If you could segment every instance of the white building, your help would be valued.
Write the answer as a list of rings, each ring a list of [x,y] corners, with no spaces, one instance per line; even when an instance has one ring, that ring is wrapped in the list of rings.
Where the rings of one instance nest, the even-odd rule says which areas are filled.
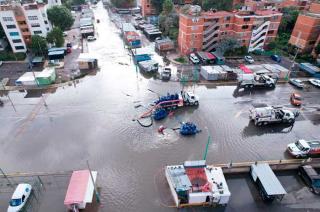
[[[39,4],[35,3],[34,4],[30,4],[24,5],[23,6],[24,11],[28,26],[29,29],[32,35],[39,35],[45,37],[46,37],[48,32],[52,31],[52,27],[48,19],[46,11],[47,10],[47,6],[43,4]]]
[[[12,10],[1,10],[4,8],[0,8],[0,22],[3,28],[7,38],[9,42],[13,52],[26,52],[26,45],[24,40],[23,35],[16,19],[15,12],[17,8],[12,8]]]

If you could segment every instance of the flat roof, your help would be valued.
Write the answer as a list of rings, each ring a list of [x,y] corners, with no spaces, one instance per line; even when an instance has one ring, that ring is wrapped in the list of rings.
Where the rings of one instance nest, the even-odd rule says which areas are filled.
[[[262,185],[264,189],[268,195],[283,195],[287,193],[270,167],[269,164],[265,163],[259,163],[257,164],[252,164],[251,167],[252,171],[256,174]]]
[[[77,171],[73,171],[68,187],[64,202],[64,205],[79,204],[84,203],[88,203],[92,202],[93,193],[94,189],[94,186],[92,182],[89,170],[81,170]],[[92,174],[94,182],[96,181],[97,173],[96,171],[91,171]]]

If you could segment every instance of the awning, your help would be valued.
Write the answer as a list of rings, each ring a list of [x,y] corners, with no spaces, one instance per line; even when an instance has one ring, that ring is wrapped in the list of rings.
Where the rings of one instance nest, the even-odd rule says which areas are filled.
[[[240,64],[239,67],[244,73],[248,74],[252,74],[253,73],[249,68],[242,64]]]
[[[78,171],[74,171],[71,176],[67,192],[65,197],[64,204],[64,205],[68,206],[73,204],[90,203],[92,202],[93,194],[94,190],[94,186],[92,182],[89,170],[80,170]],[[96,181],[97,173],[96,171],[92,171],[93,179],[95,181]]]

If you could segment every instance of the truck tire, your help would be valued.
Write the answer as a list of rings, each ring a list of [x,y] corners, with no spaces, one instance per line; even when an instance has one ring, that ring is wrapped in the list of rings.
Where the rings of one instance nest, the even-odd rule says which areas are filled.
[[[245,85],[244,88],[247,89],[249,88],[249,85]]]
[[[268,125],[268,122],[263,122],[263,125],[266,125],[264,126]]]
[[[200,105],[199,104],[199,102],[197,101],[193,104],[196,106]]]
[[[190,102],[188,101],[186,101],[186,106],[189,106],[190,104]]]
[[[254,86],[255,85],[253,85],[248,86],[250,87],[251,90]]]
[[[256,125],[258,126],[262,126],[263,123],[261,122],[257,122]]]
[[[289,124],[293,124],[294,122],[294,120],[293,119],[289,119],[288,122]]]

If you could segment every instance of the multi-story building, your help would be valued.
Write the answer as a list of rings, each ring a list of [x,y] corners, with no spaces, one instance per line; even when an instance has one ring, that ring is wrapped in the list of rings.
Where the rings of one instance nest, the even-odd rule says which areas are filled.
[[[3,28],[10,45],[12,48],[13,52],[26,52],[26,45],[31,42],[31,35],[39,35],[45,37],[52,27],[47,17],[47,13],[46,12],[48,5],[37,3],[33,3],[23,4],[16,2],[9,2],[8,4],[4,4],[0,5],[0,22]],[[57,0],[57,4],[60,2]]]
[[[290,38],[289,43],[296,46],[304,53],[310,53],[316,47],[320,40],[320,3],[312,3],[309,10],[301,13],[298,17],[294,28]]]
[[[32,35],[39,35],[45,37],[47,36],[47,33],[51,31],[52,27],[48,19],[47,14],[47,6],[43,4],[31,3],[33,4],[29,4],[23,5],[24,13],[27,20],[27,23]]]
[[[294,7],[300,10],[306,10],[309,8],[310,4],[313,0],[284,0],[280,1],[276,0],[245,0],[244,3],[244,8],[250,10],[254,11],[257,10],[273,10],[282,11],[283,8]]]
[[[26,43],[30,42],[31,40],[31,34],[28,28],[26,20],[23,11],[22,7],[18,4],[12,3],[9,5],[1,5],[0,8],[0,22],[2,26],[11,47],[13,52],[26,52]]]
[[[222,11],[214,12],[216,11],[204,12],[190,12],[187,14],[180,14],[178,43],[180,52],[184,54],[188,54],[193,51],[215,51],[219,41],[225,37],[233,37],[237,39],[242,46],[246,46],[249,52],[262,49],[276,37],[282,14],[279,12],[267,10],[261,11],[242,11],[230,12]],[[193,9],[192,11],[197,11]]]

